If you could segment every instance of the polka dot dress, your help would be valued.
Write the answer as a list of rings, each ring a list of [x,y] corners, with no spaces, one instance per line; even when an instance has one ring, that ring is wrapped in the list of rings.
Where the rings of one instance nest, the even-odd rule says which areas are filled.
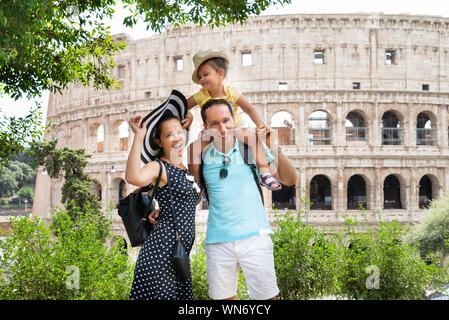
[[[158,224],[145,241],[140,250],[134,273],[134,278],[130,295],[130,299],[149,300],[192,300],[193,296],[191,276],[185,283],[177,280],[173,262],[173,255],[175,243],[175,229],[172,216],[168,184],[159,188],[155,197],[158,202],[160,212]],[[195,238],[195,212],[197,196],[191,184],[186,178],[187,171],[174,166],[162,160],[169,175],[172,189],[176,223],[179,235],[186,251],[189,256]]]

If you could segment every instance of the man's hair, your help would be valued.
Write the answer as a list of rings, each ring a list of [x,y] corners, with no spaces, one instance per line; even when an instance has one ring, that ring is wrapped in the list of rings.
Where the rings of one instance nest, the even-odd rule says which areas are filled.
[[[227,100],[223,99],[209,99],[201,108],[201,116],[203,120],[203,121],[206,125],[206,110],[214,105],[226,105],[229,109],[231,116],[233,116],[233,109],[231,105]]]

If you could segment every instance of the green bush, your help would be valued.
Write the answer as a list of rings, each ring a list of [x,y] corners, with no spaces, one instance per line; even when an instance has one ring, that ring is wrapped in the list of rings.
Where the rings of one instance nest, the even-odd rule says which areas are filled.
[[[340,248],[337,242],[332,238],[327,236],[326,230],[316,228],[303,222],[301,218],[301,212],[295,213],[288,210],[282,213],[275,212],[275,222],[277,226],[277,230],[273,235],[275,266],[278,286],[280,290],[279,299],[309,299],[332,294],[336,291],[337,284],[336,282],[341,263],[340,260]]]
[[[38,217],[11,218],[12,229],[0,244],[0,299],[16,299],[20,300],[45,299],[105,299],[128,299],[133,275],[133,265],[122,249],[123,244],[118,241],[111,247],[106,244],[105,240],[111,237],[108,226],[100,222],[104,221],[90,211],[84,212],[77,212],[77,219],[72,220],[65,210],[58,209],[53,217],[50,225]]]
[[[361,225],[357,220],[346,219],[347,227],[347,240],[350,245],[346,246],[343,251],[343,267],[339,276],[340,294],[349,299],[378,300],[389,300],[422,299],[426,289],[438,282],[443,280],[444,270],[433,265],[427,265],[420,257],[416,250],[403,241],[409,228],[395,221],[387,223],[380,220],[377,227],[365,226],[361,232],[356,228]]]

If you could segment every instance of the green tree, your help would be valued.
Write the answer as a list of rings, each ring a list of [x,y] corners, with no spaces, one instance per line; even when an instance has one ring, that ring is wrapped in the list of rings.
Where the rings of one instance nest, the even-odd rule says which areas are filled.
[[[226,23],[243,23],[249,16],[258,15],[273,4],[282,4],[291,3],[291,0],[255,0],[251,1],[241,0],[219,0],[201,1],[181,0],[177,1],[137,0],[123,0],[124,4],[133,14],[125,18],[124,25],[131,26],[141,19],[147,23],[147,27],[155,31],[160,31],[164,29],[165,25],[170,24],[176,26],[190,22],[201,24],[211,24],[215,26],[223,25]]]
[[[42,115],[39,104],[36,108],[31,110],[29,115],[25,117],[13,117],[9,118],[3,115],[0,119],[0,174],[4,166],[12,159],[13,155],[22,152],[30,147],[31,142],[42,140],[44,130],[42,124]]]
[[[70,215],[72,212],[75,218],[77,210],[74,208],[79,208],[82,212],[86,211],[89,205],[95,212],[100,212],[101,206],[98,196],[91,192],[92,188],[98,181],[84,171],[87,164],[87,160],[90,156],[85,153],[84,149],[78,149],[74,150],[67,147],[56,149],[57,139],[49,142],[44,142],[33,145],[33,151],[36,157],[35,163],[45,166],[49,176],[54,179],[64,179],[64,183],[62,189],[62,203],[65,204]]]
[[[422,256],[429,256],[434,254],[443,259],[447,257],[449,253],[449,193],[446,192],[438,198],[434,199],[426,210],[424,210],[424,219],[419,223],[412,227],[407,237],[408,243],[419,250]]]
[[[103,86],[108,88],[116,83],[109,75],[109,71],[113,64],[112,56],[118,51],[123,48],[125,44],[114,42],[108,32],[107,28],[102,20],[113,15],[114,0],[95,1],[77,0],[64,1],[48,0],[23,0],[21,1],[0,1],[0,81],[4,92],[14,98],[19,98],[24,94],[30,97],[39,96],[44,89],[53,92],[61,91],[69,83],[76,81],[99,88]]]
[[[114,42],[104,21],[112,17],[116,3],[114,0],[19,0],[0,2],[0,83],[3,91],[14,98],[20,97],[24,94],[30,97],[39,96],[42,91],[61,92],[70,82],[79,81],[84,85],[99,88],[109,88],[118,84],[109,74],[113,64],[113,55],[126,45],[120,42]],[[277,3],[290,3],[290,0],[268,0],[238,1],[232,0],[194,1],[188,0],[172,1],[124,0],[125,5],[131,10],[130,15],[124,21],[124,25],[133,26],[139,19],[143,19],[152,30],[160,31],[168,24],[180,25],[190,21],[196,23],[210,23],[214,25],[244,21],[251,15],[256,15],[271,5]]]
[[[10,169],[6,168],[5,167],[0,175],[0,197],[6,197],[12,195],[14,191],[16,188],[16,182],[15,175]]]
[[[17,99],[24,95],[30,98],[42,95],[42,91],[60,92],[71,83],[76,82],[99,89],[108,89],[118,85],[109,73],[115,64],[112,57],[127,45],[113,40],[104,21],[113,16],[116,0],[16,0],[14,1],[0,1],[0,95],[5,94]],[[214,25],[244,21],[251,15],[256,15],[275,3],[290,3],[290,0],[269,0],[237,1],[233,0],[193,1],[189,0],[173,1],[124,0],[125,5],[130,9],[130,16],[123,21],[124,25],[132,26],[142,18],[152,30],[161,31],[168,23],[178,25],[189,22],[200,23],[210,23]],[[0,119],[0,170],[13,154],[24,149],[29,141],[38,141],[42,134],[41,115],[38,111],[33,111],[25,118]]]
[[[34,192],[32,187],[28,186],[23,186],[18,192],[18,196],[19,196],[24,199],[26,199],[30,202],[32,202],[34,197]]]

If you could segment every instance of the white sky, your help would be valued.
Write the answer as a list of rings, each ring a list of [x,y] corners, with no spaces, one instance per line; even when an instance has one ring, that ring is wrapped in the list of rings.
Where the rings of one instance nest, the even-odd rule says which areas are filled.
[[[297,0],[292,0],[290,5],[282,6],[274,6],[265,11],[263,15],[306,13],[358,13],[363,12],[367,13],[378,12],[382,12],[386,14],[395,14],[406,13],[414,15],[427,15],[449,17],[449,2],[438,0],[377,0],[373,1],[367,0],[321,0],[317,1]],[[126,12],[119,6],[113,19],[110,24],[112,34],[124,32],[129,34],[135,39],[143,38],[151,36],[152,32],[146,30],[144,24],[140,23],[132,29],[126,28],[122,25],[123,18],[127,16]],[[7,97],[0,97],[0,105],[1,113],[7,116],[26,116],[30,107],[34,107],[34,102],[23,99],[15,101]],[[44,93],[43,98],[39,99],[42,103],[42,109],[45,118],[48,99],[48,93]]]

